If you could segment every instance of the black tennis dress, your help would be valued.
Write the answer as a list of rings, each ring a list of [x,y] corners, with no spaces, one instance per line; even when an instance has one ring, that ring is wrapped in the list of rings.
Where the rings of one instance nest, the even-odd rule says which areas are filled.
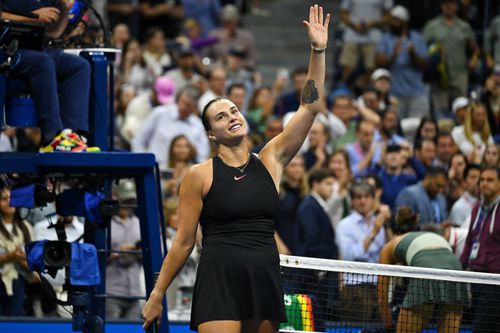
[[[203,243],[201,257],[194,288],[190,328],[197,331],[198,325],[204,322],[216,320],[267,320],[279,322],[286,321],[283,299],[283,288],[279,262],[279,256],[274,238],[276,213],[278,209],[279,198],[271,176],[257,156],[251,154],[249,162],[242,172],[236,168],[227,165],[217,156],[213,158],[213,181],[210,189],[203,201],[203,207],[200,218],[203,236]]]

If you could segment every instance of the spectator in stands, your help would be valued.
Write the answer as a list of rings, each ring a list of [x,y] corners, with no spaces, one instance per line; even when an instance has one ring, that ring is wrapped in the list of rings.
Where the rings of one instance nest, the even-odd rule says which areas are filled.
[[[164,186],[164,197],[170,197],[177,198],[180,184],[188,170],[194,163],[196,159],[196,148],[191,143],[186,136],[181,134],[172,139],[168,152],[168,165],[163,178],[165,179]]]
[[[340,256],[343,260],[367,262],[375,263],[379,261],[379,255],[382,248],[387,241],[385,224],[390,220],[390,210],[388,206],[382,205],[378,212],[374,213],[373,208],[375,192],[372,186],[365,182],[358,182],[351,187],[352,213],[340,222],[336,230],[336,242],[340,252]],[[379,319],[377,304],[376,277],[352,274],[343,274],[342,307],[341,317],[343,321],[370,321]]]
[[[328,209],[326,202],[331,196],[335,179],[332,171],[327,169],[321,168],[313,171],[309,177],[309,186],[311,191],[310,195],[305,198],[299,207],[296,215],[299,239],[298,239],[294,254],[301,256],[329,259],[338,259],[338,250],[335,241],[335,232],[330,221],[328,214]]]
[[[459,332],[463,304],[467,304],[467,288],[465,284],[432,280],[423,281],[416,279],[410,279],[398,316],[396,327],[397,332],[421,332],[431,318],[434,310],[438,315],[438,332]],[[418,215],[409,208],[403,206],[398,211],[396,217],[396,236],[383,247],[380,256],[380,264],[403,264],[408,266],[458,270],[462,269],[460,262],[453,254],[449,244],[441,235],[427,231],[419,231]],[[397,296],[396,288],[390,291],[390,277],[379,276],[378,291],[378,302],[381,309],[381,313],[385,328],[390,331],[395,330],[389,302],[390,293],[392,292],[392,305],[400,301]]]
[[[139,8],[141,16],[140,19],[140,31],[146,31],[153,27],[161,27],[163,33],[166,38],[172,39],[178,36],[180,32],[183,15],[183,8],[181,0],[166,1],[158,0],[139,0]]]
[[[111,47],[116,48],[121,50],[124,46],[127,41],[131,38],[130,33],[129,25],[122,23],[114,25],[114,24],[109,25],[113,27],[110,41]],[[115,66],[120,66],[121,64],[122,56],[119,52],[115,57]]]
[[[155,77],[154,70],[148,66],[143,56],[141,47],[138,41],[134,39],[132,39],[125,42],[122,53],[122,59],[119,70],[121,75],[121,82],[124,83],[134,85],[138,93],[143,93],[149,90],[154,81]]]
[[[176,37],[175,41],[183,45],[189,45],[192,49],[195,55],[204,58],[209,46],[214,44],[218,42],[218,38],[204,35],[203,34],[202,28],[197,20],[190,18],[183,20],[183,33],[177,37]],[[200,67],[201,59],[197,57],[196,61],[198,69]]]
[[[386,145],[393,144],[408,146],[409,147],[410,145],[408,141],[397,133],[399,128],[398,116],[397,111],[394,107],[385,109],[387,110],[380,112],[381,121],[379,130],[375,133],[375,142],[382,143]]]
[[[247,55],[243,49],[236,47],[232,47],[228,52],[225,63],[225,68],[227,73],[226,86],[230,86],[234,84],[242,84],[244,87],[246,92],[244,104],[245,108],[244,109],[245,113],[248,106],[250,98],[252,95],[254,90],[256,79],[253,72],[244,67],[245,61]]]
[[[246,107],[246,99],[248,91],[247,90],[246,86],[242,83],[233,83],[228,86],[226,95],[238,108],[242,114],[246,115],[247,110]]]
[[[352,99],[351,92],[346,89],[337,89],[328,97],[332,100],[331,113],[337,117],[343,124],[346,129],[346,133],[338,140],[333,141],[334,147],[338,147],[355,141],[356,126],[357,122],[354,117],[357,112],[355,103]]]
[[[402,190],[397,197],[395,204],[396,209],[402,206],[407,206],[411,208],[415,214],[419,214],[419,225],[431,223],[439,224],[447,219],[447,215],[446,200],[443,194],[447,182],[446,173],[443,168],[435,167],[429,167],[426,176],[419,182]]]
[[[356,130],[356,141],[345,146],[345,148],[349,156],[349,162],[351,167],[351,171],[355,178],[365,175],[370,168],[380,161],[381,153],[380,145],[374,143],[375,126],[371,123],[364,120],[360,120],[357,125]]]
[[[141,255],[136,253],[113,252],[107,259],[106,274],[106,292],[113,295],[128,296],[139,296],[145,294],[137,280],[142,278],[142,268]],[[120,207],[118,214],[112,217],[111,222],[111,249],[119,251],[135,251],[140,250],[141,235],[140,230],[139,219],[133,213],[132,208]],[[108,298],[106,301],[106,318],[119,318],[136,319],[140,317],[141,311],[141,302],[137,299]],[[136,191],[135,186],[132,180],[121,180],[119,184],[114,188],[114,193],[120,204],[127,205],[135,204],[136,198]]]
[[[126,109],[122,126],[120,131],[123,138],[130,143],[141,129],[146,118],[150,113],[153,108],[162,105],[169,105],[174,103],[177,90],[172,80],[164,76],[157,78],[149,92],[140,94],[132,99]]]
[[[38,116],[38,123],[42,133],[42,143],[41,152],[64,151],[80,152],[87,150],[86,139],[89,129],[88,115],[89,111],[90,79],[90,65],[84,58],[66,53],[60,48],[53,47],[42,51],[38,51],[23,49],[19,49],[20,60],[9,72],[10,78],[26,81],[29,85],[29,92],[34,101]],[[3,8],[1,15],[2,19],[43,23],[48,24],[46,36],[50,40],[58,39],[64,32],[68,24],[69,4],[66,0],[58,2],[58,7],[46,5],[46,3],[33,0],[24,1],[2,0],[0,3]],[[37,18],[30,18],[8,13],[9,9],[19,13],[34,14]]]
[[[400,192],[407,187],[416,183],[417,179],[414,175],[410,175],[404,172],[403,171],[403,166],[405,162],[401,150],[401,146],[392,144],[392,145],[387,146],[383,159],[383,166],[377,174],[382,183],[383,191],[381,199],[381,203],[388,205],[394,211],[396,199]]]
[[[361,181],[368,183],[374,190],[373,212],[378,212],[380,207],[382,206],[381,199],[383,193],[383,189],[381,180],[380,179],[376,174],[372,173],[371,173],[361,178]],[[391,237],[387,237],[387,239],[389,239],[393,236],[389,236]],[[389,232],[389,230],[386,231]]]
[[[453,128],[451,135],[462,153],[471,161],[475,161],[479,162],[481,159],[488,143],[493,143],[493,139],[491,135],[485,107],[482,103],[473,103],[469,108],[463,125]]]
[[[209,154],[209,143],[198,114],[197,106],[200,93],[197,88],[191,86],[187,86],[177,92],[175,104],[157,107],[145,118],[143,126],[135,137],[132,142],[132,151],[137,152],[151,152],[155,154],[156,160],[163,170],[168,164],[168,159],[167,152],[173,138],[183,133],[197,149],[197,162],[205,161]]]
[[[429,99],[423,81],[423,71],[426,65],[427,55],[427,46],[425,41],[417,31],[409,29],[408,23],[410,18],[408,11],[403,6],[397,5],[390,10],[390,32],[384,34],[377,47],[376,60],[377,65],[390,69],[392,82],[391,87],[391,94],[397,97],[400,104],[399,113],[401,118],[414,117],[421,117],[427,114],[430,110]]]
[[[266,127],[264,133],[264,138],[262,142],[254,147],[252,151],[255,153],[259,153],[262,148],[273,138],[279,134],[283,131],[283,123],[281,119],[282,118],[273,117],[271,117],[267,119],[266,123]]]
[[[215,29],[219,26],[219,19],[221,12],[221,4],[220,0],[198,1],[200,0],[182,0],[183,7],[184,11],[184,19],[192,19],[196,20],[201,28],[201,36],[206,37],[209,33],[211,31]]]
[[[204,107],[209,101],[218,96],[224,96],[224,91],[226,80],[226,72],[224,68],[220,67],[214,67],[207,72],[208,88],[202,95],[199,100],[198,106],[198,110],[200,114]]]
[[[343,0],[341,4],[341,20],[347,27],[344,36],[344,44],[340,58],[340,63],[343,67],[342,74],[342,81],[345,85],[356,67],[360,58],[362,59],[363,68],[369,77],[375,66],[375,49],[377,44],[381,38],[381,33],[380,29],[386,25],[388,19],[387,13],[393,6],[393,0],[378,0],[374,1],[360,0]]]
[[[447,186],[445,190],[445,194],[448,200],[448,205],[450,208],[452,204],[462,196],[465,190],[464,173],[469,163],[465,156],[459,152],[452,156],[448,170],[448,181]]]
[[[211,31],[210,36],[216,37],[219,41],[218,43],[213,45],[209,54],[209,56],[217,61],[223,61],[229,52],[229,50],[235,47],[241,50],[245,53],[244,67],[252,69],[257,65],[257,57],[254,42],[254,37],[251,32],[239,26],[240,16],[236,6],[229,4],[222,7],[220,18],[221,26]]]
[[[64,306],[57,304],[48,304],[51,300],[47,300],[44,296],[51,293],[41,289],[52,288],[56,298],[62,301],[67,301],[67,292],[62,288],[66,282],[66,278],[64,270],[58,270],[54,278],[48,274],[42,274],[42,284],[36,288],[32,288],[32,293],[35,293],[33,304],[35,317],[42,317],[48,315],[53,315],[67,318],[71,318],[71,315]],[[49,227],[54,224],[62,224],[67,242],[82,241],[82,237],[84,232],[84,224],[80,222],[76,216],[66,216],[52,215],[36,222],[34,226],[34,241],[47,240],[55,241],[59,239],[55,228]],[[53,311],[46,312],[49,309]]]
[[[379,110],[385,110],[392,106],[396,107],[399,105],[397,99],[392,95],[390,95],[391,85],[391,73],[387,69],[383,68],[377,68],[372,74],[370,78],[371,79],[371,83],[376,90],[380,93],[380,99]]]
[[[326,202],[332,194],[334,179],[333,173],[328,169],[323,168],[312,171],[308,179],[311,192],[302,202],[297,210],[296,219],[298,239],[296,248],[294,254],[301,256],[328,259],[338,259],[338,250],[335,240],[335,233],[328,214],[328,209]],[[337,297],[337,273],[329,272],[322,276],[314,272],[311,275],[306,277],[307,285],[314,285],[315,287],[312,307],[324,309],[331,307],[330,302],[332,301],[320,296],[327,293],[332,295],[335,300]],[[315,329],[321,331],[325,330],[325,321],[327,317],[326,311],[315,311],[314,318]]]
[[[149,67],[153,69],[155,76],[160,76],[167,70],[172,67],[173,63],[171,56],[168,53],[166,47],[166,40],[164,32],[160,28],[154,27],[150,27],[146,32],[146,42],[145,49],[143,53],[144,59]]]
[[[265,130],[266,121],[273,113],[275,102],[274,94],[271,88],[267,86],[262,86],[256,89],[255,89],[250,100],[247,113],[247,119],[250,125],[250,129],[255,133],[262,136]]]
[[[456,0],[441,0],[441,15],[429,21],[425,26],[422,34],[431,48],[436,48],[440,61],[444,67],[444,71],[441,72],[440,84],[433,82],[431,89],[432,101],[436,118],[451,117],[449,110],[452,101],[459,96],[466,96],[468,84],[468,74],[469,68],[474,68],[477,63],[480,50],[475,40],[475,35],[469,24],[456,16],[457,6]],[[467,55],[468,50],[473,52],[472,58],[468,62]]]
[[[464,178],[465,190],[463,194],[453,205],[451,209],[450,214],[448,219],[451,224],[455,226],[462,226],[471,213],[473,208],[479,200],[479,189],[478,185],[481,168],[478,164],[469,164],[465,170],[464,174]]]
[[[130,34],[129,25],[123,23],[119,23],[121,24],[111,25],[113,26],[110,43],[112,47],[119,49],[123,49],[124,46],[127,41],[131,38]]]
[[[342,149],[338,149],[333,152],[328,159],[327,167],[334,173],[335,180],[331,197],[326,201],[329,209],[329,217],[335,229],[341,220],[350,214],[351,200],[349,190],[353,179],[349,162],[349,157],[346,151]]]
[[[500,166],[500,146],[498,145],[492,144],[488,144],[486,148],[485,153],[483,156],[483,159],[481,164],[485,166]]]
[[[462,125],[465,121],[466,116],[468,108],[470,104],[470,100],[465,97],[460,96],[456,98],[453,102],[452,106],[452,110],[455,118],[455,121],[458,126]]]
[[[177,67],[170,70],[164,74],[174,82],[177,89],[181,89],[186,86],[191,85],[198,85],[203,78],[200,74],[196,73],[194,68],[195,62],[194,56],[192,49],[188,46],[182,46],[176,53],[176,63]]]
[[[453,154],[450,160],[450,163],[448,169],[448,179],[454,179],[458,181],[460,181],[464,179],[464,174],[465,170],[467,167],[468,163],[467,159],[463,153],[459,152],[458,152],[454,154]]]
[[[482,98],[482,102],[486,108],[489,126],[494,139],[495,143],[500,144],[500,64],[496,65],[496,66],[493,74],[487,77],[484,87]]]
[[[138,3],[133,0],[108,0],[106,3],[106,9],[109,25],[112,29],[112,46],[117,48],[122,49],[125,41],[129,39],[131,33],[134,38],[138,38],[138,28],[139,20]],[[125,40],[120,37],[124,35],[125,30],[128,36]]]
[[[329,129],[327,125],[317,119],[313,124],[311,128],[307,137],[309,146],[307,151],[303,153],[306,169],[309,172],[324,167],[326,161],[328,156],[328,144],[330,140],[329,133]]]
[[[278,116],[284,116],[286,113],[297,110],[300,103],[300,98],[303,86],[305,82],[307,74],[307,68],[296,68],[292,73],[291,77],[293,86],[293,90],[280,95],[276,103],[274,114]]]
[[[357,103],[359,107],[365,107],[369,109],[378,114],[383,110],[382,108],[384,105],[381,92],[372,86],[368,86],[363,89],[361,96],[357,99]]]
[[[434,142],[435,141],[427,140],[421,141],[416,141],[414,145],[414,156],[410,157],[409,161],[411,166],[417,177],[420,180],[424,178],[426,174],[429,167],[433,166],[436,155],[436,146]]]
[[[449,133],[439,133],[436,140],[436,157],[433,164],[444,168],[447,170],[451,160],[451,158],[454,154],[458,152],[458,148],[453,139]]]
[[[480,177],[479,184],[481,199],[473,208],[470,221],[471,221],[464,249],[460,258],[461,263],[465,269],[481,272],[493,273],[500,274],[500,262],[498,259],[500,256],[500,243],[498,237],[500,233],[500,210],[498,206],[500,205],[500,169],[497,167],[485,167],[482,171]],[[481,284],[471,284],[472,290],[472,308],[473,312],[472,321],[472,327],[474,332],[500,332],[500,306],[498,300],[500,293],[500,286]]]
[[[496,65],[500,65],[500,15],[497,15],[491,22],[489,28],[486,32],[485,38],[484,49],[486,56],[486,64],[489,69],[493,69]]]
[[[4,187],[0,192],[0,275],[1,279],[0,284],[0,297],[2,301],[0,304],[0,315],[5,316],[23,316],[25,313],[24,307],[25,293],[25,283],[40,283],[40,276],[35,272],[29,272],[24,249],[25,244],[29,242],[33,239],[33,233],[31,225],[21,219],[18,211],[14,207],[10,207],[10,190]]]
[[[297,210],[309,192],[307,177],[305,170],[304,158],[298,153],[284,169],[280,190],[280,195],[279,208],[276,221],[276,230],[282,240],[293,255],[298,244],[299,237],[297,223]]]
[[[419,125],[415,134],[414,142],[416,142],[424,140],[430,140],[434,141],[437,137],[438,131],[438,125],[436,121],[434,119],[427,117],[423,116],[425,117],[422,117]]]

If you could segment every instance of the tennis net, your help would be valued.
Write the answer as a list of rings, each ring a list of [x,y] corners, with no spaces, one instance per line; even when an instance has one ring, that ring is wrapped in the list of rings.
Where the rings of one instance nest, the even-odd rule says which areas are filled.
[[[485,332],[500,332],[500,274],[494,274],[391,265],[387,265],[289,256],[281,256],[281,267],[285,292],[285,304],[288,322],[281,325],[281,331],[350,332]]]

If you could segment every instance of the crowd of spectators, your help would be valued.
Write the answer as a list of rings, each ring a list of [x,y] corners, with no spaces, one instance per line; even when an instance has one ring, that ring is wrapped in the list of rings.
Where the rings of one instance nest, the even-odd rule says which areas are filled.
[[[485,31],[478,31],[473,21],[474,6],[470,1],[440,0],[440,12],[416,29],[412,22],[423,19],[407,8],[390,0],[342,0],[339,26],[343,32],[341,53],[328,55],[341,71],[302,149],[284,170],[276,228],[285,245],[284,253],[322,258],[378,262],[380,250],[392,236],[393,216],[399,207],[408,206],[419,215],[420,225],[438,225],[449,239],[458,257],[467,235],[473,209],[481,200],[479,185],[481,167],[500,167],[500,16],[496,16]],[[250,128],[247,143],[255,153],[280,132],[298,106],[307,71],[298,64],[289,79],[283,74],[268,86],[263,84],[259,69],[260,59],[251,32],[243,27],[241,1],[132,1],[108,0],[107,13],[112,30],[111,44],[123,52],[115,61],[115,148],[135,152],[152,152],[161,168],[164,210],[170,237],[174,236],[177,224],[176,211],[179,184],[189,167],[216,154],[215,147],[208,142],[200,117],[204,105],[214,96],[225,96],[232,100],[246,117]],[[1,298],[10,297],[8,303],[0,305],[0,315],[23,314],[24,284],[37,282],[25,271],[25,257],[18,247],[37,236],[43,222],[33,219],[27,224],[5,204],[9,192],[3,191],[0,206],[0,236]],[[108,266],[110,282],[109,287],[113,292],[134,296],[144,291],[131,281],[140,280],[140,255],[110,256]],[[138,249],[139,233],[133,211],[125,209],[112,221],[114,249]],[[1,132],[0,149],[5,151],[38,149],[40,137],[36,130],[10,129]],[[170,308],[185,307],[198,259],[196,249],[176,284],[180,291],[169,294]],[[114,301],[109,303],[108,317],[139,318],[140,310],[135,302]],[[48,308],[33,313],[61,315],[60,308]],[[76,232],[82,232],[79,220],[70,220],[66,224]],[[362,293],[375,293],[372,286]],[[266,16],[264,9],[253,11]],[[346,299],[356,297],[351,290]],[[49,281],[60,293],[56,282]]]

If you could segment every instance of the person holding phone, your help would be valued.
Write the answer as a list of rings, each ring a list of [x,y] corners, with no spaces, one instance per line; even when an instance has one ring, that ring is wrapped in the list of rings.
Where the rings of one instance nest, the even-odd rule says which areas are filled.
[[[309,69],[298,110],[288,124],[284,131],[271,140],[258,155],[251,154],[245,142],[248,126],[242,114],[231,100],[218,97],[209,102],[203,110],[202,119],[209,138],[217,145],[219,153],[211,159],[190,168],[180,185],[178,218],[179,227],[171,249],[165,259],[157,282],[143,310],[144,328],[148,328],[154,322],[159,324],[162,312],[162,300],[166,290],[187,259],[194,247],[199,220],[203,234],[203,247],[194,290],[190,329],[204,333],[211,332],[252,332],[267,333],[278,331],[279,322],[286,321],[283,299],[283,286],[280,270],[275,221],[279,203],[278,191],[283,169],[299,150],[316,116],[323,108],[325,67],[325,51],[327,46],[330,15],[323,16],[323,7],[315,5],[309,8],[309,20],[302,23],[307,27],[311,49]]]

